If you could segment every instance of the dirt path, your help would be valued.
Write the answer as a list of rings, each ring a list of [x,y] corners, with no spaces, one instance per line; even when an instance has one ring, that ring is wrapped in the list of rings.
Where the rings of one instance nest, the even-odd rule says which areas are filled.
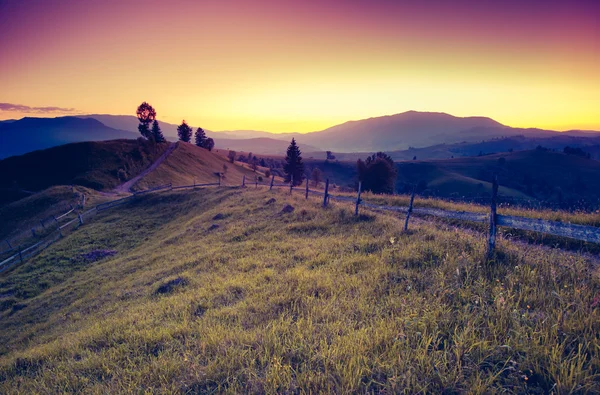
[[[133,178],[118,186],[114,190],[115,192],[120,193],[131,193],[131,187],[141,179],[154,170],[172,153],[177,146],[177,143],[172,143],[165,151],[155,162],[141,173]]]

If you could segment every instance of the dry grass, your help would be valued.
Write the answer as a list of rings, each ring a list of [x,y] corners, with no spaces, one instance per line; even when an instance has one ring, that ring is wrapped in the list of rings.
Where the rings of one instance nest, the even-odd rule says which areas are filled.
[[[241,185],[244,174],[248,183],[253,182],[256,176],[264,177],[263,168],[254,173],[249,167],[244,167],[238,162],[232,164],[223,156],[188,143],[184,143],[180,141],[171,155],[152,172],[135,184],[134,189],[139,190],[148,189],[160,185],[171,183],[175,186],[190,185],[194,183],[211,183],[218,182],[218,178],[215,173],[224,171],[223,165],[227,166],[224,179],[222,179],[222,185],[236,186]],[[264,178],[263,183],[269,183]]]
[[[306,201],[299,194],[222,188],[148,195],[118,209],[105,212],[34,259],[4,275],[0,284],[1,328],[0,393],[118,392],[229,393],[403,392],[556,393],[600,391],[600,309],[600,283],[596,262],[577,254],[500,240],[498,257],[488,265],[483,259],[485,245],[482,235],[416,219],[409,234],[400,232],[403,219],[393,215],[364,213],[356,219],[346,204],[322,209],[318,199]],[[116,250],[116,255],[93,262],[81,256],[98,249]],[[297,209],[289,215],[280,212],[287,202]],[[273,196],[277,202],[264,204]]]

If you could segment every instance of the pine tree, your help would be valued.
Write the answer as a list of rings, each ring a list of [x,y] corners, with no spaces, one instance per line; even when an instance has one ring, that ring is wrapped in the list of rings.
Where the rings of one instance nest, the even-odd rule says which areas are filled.
[[[177,129],[179,138],[182,141],[186,142],[190,142],[192,134],[192,128],[183,120],[181,125],[179,125]]]
[[[304,165],[302,161],[301,152],[298,147],[294,138],[293,138],[287,150],[286,157],[286,164],[284,165],[285,177],[285,181],[289,182],[293,180],[293,185],[301,185],[304,178]]]
[[[199,127],[195,133],[195,144],[199,147],[207,148],[206,146],[207,138],[205,133],[203,129]]]
[[[161,143],[166,141],[164,137],[160,128],[157,120],[154,120],[151,131],[151,134],[153,138],[156,143]]]

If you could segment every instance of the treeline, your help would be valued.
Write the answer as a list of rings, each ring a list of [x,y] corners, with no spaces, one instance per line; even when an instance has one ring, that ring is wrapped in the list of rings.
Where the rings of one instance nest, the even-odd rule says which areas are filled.
[[[139,121],[138,130],[142,136],[144,138],[157,143],[161,143],[166,141],[156,118],[157,114],[155,109],[148,102],[143,102],[137,109],[136,114]],[[195,141],[195,145],[209,150],[210,152],[213,149],[215,144],[213,139],[206,136],[205,132],[202,128],[198,127],[194,135]],[[184,119],[177,129],[179,140],[190,143],[191,141],[193,130]],[[151,123],[153,127],[149,127]]]

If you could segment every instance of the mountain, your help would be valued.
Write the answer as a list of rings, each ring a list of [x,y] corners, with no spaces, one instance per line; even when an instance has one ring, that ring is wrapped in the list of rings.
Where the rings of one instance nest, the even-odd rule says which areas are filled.
[[[111,128],[94,119],[85,119],[69,116],[68,117],[46,118],[31,118],[27,117],[17,121],[0,123],[0,158],[23,154],[29,152],[75,142],[92,141],[100,141],[118,139],[132,139],[139,136],[128,131]]]
[[[89,114],[91,115],[79,116],[83,118],[91,118],[99,121],[109,127],[133,132],[139,135],[138,128],[139,122],[136,116],[122,115],[96,114]],[[244,130],[224,131],[211,131],[203,128],[209,137],[215,138],[238,139],[244,139],[262,137],[268,137],[277,139],[279,135],[274,133],[259,131]],[[174,141],[178,140],[178,136],[177,129],[178,125],[158,120],[159,124],[164,136],[167,140]],[[190,125],[195,130],[199,127]]]
[[[215,140],[215,147],[222,149],[226,149],[238,151],[251,152],[255,154],[268,155],[285,155],[291,140],[280,140],[272,138],[231,139],[217,138]],[[299,146],[302,152],[307,152],[320,151],[320,149],[303,143],[299,143]]]
[[[344,152],[363,151],[394,150],[407,149],[411,146],[426,146],[451,141],[455,141],[460,133],[478,128],[496,128],[494,135],[501,134],[505,128],[510,129],[492,119],[483,117],[471,117],[461,118],[442,113],[431,113],[410,111],[404,113],[355,121],[351,121],[317,132],[297,136],[299,142],[320,147],[328,150]]]

